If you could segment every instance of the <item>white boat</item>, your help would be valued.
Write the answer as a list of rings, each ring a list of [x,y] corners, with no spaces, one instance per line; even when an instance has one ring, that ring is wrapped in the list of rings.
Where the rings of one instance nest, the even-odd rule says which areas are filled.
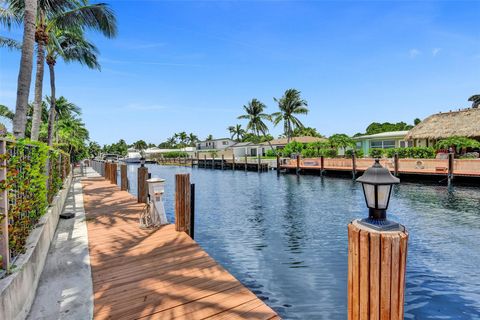
[[[127,156],[122,160],[126,163],[140,163],[141,155],[139,152],[128,152]]]

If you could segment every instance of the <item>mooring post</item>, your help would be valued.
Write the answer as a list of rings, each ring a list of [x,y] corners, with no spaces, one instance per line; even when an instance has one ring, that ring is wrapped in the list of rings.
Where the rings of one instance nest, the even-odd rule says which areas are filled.
[[[224,154],[222,154],[221,161],[221,170],[224,170]]]
[[[320,158],[321,165],[320,166],[320,175],[323,175],[324,171],[324,158],[323,154]]]
[[[191,183],[193,184],[190,184],[190,220],[189,218],[190,224],[190,230],[189,234],[192,239],[194,239],[195,227],[195,184]]]
[[[449,153],[448,156],[448,186],[451,186],[452,180],[453,182],[454,174],[454,153]]]
[[[245,171],[247,171],[247,166],[248,168],[247,161],[247,156],[245,153]]]
[[[9,234],[8,225],[9,221],[8,214],[8,189],[3,187],[0,193],[0,213],[1,217],[0,222],[0,254],[2,259],[1,264],[3,270],[8,271],[10,262],[9,239]],[[7,177],[7,161],[5,156],[7,152],[6,144],[8,143],[4,140],[0,140],[0,153],[3,157],[0,161],[0,181],[6,181]]]
[[[137,199],[138,203],[147,203],[148,192],[148,188],[146,180],[147,180],[148,176],[148,168],[143,166],[140,166],[137,170],[137,176],[138,174],[137,183]]]
[[[401,231],[378,231],[359,223],[355,219],[348,227],[348,320],[373,319],[404,319],[405,276],[407,251],[408,233],[402,225]]]
[[[233,153],[232,158],[232,170],[235,170],[235,156]]]
[[[189,234],[190,230],[191,201],[190,188],[190,174],[176,174],[175,177],[175,230],[181,232],[185,232]]]
[[[215,169],[215,155],[212,155],[212,169]]]
[[[277,175],[281,174],[280,173],[280,157],[277,153],[276,158],[276,165]]]
[[[111,183],[117,185],[117,163],[112,163],[111,168],[112,166],[111,172],[112,170],[111,177]]]
[[[261,155],[262,154],[258,153],[258,172],[262,171],[261,170]]]
[[[399,175],[399,158],[398,153],[395,153],[394,156],[394,175],[397,176]]]
[[[127,179],[128,181],[127,172],[127,165],[125,164],[121,164],[120,169],[121,167],[121,190],[126,191],[128,190],[128,184]]]
[[[204,166],[202,167],[206,168],[207,165],[206,154],[204,156]]]
[[[352,175],[354,180],[356,177],[357,170],[356,169],[356,159],[355,152],[352,152]]]
[[[300,154],[297,154],[296,165],[296,174],[299,175],[300,171],[300,159],[301,161],[300,157],[301,158]]]

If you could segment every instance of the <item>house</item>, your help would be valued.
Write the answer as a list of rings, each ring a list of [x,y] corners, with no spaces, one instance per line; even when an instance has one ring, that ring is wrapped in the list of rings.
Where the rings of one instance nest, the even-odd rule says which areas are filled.
[[[275,149],[283,149],[288,143],[288,138],[281,138],[279,139],[275,139],[268,142],[264,142],[257,144],[250,142],[241,142],[237,143],[231,147],[236,158],[237,157],[243,157],[246,155],[249,157],[257,157],[260,153],[261,157],[266,155],[267,150]],[[290,142],[294,141],[302,143],[309,143],[313,142],[326,141],[326,139],[322,138],[307,136],[301,137],[291,137]]]
[[[368,155],[371,149],[376,148],[380,149],[397,148],[402,148],[414,146],[412,142],[407,140],[406,137],[409,131],[393,131],[389,132],[385,132],[371,135],[365,135],[361,136],[353,137],[353,139],[356,143],[356,150],[363,150],[364,155]]]
[[[224,150],[234,145],[235,143],[232,139],[228,138],[222,138],[218,139],[214,139],[202,141],[198,142],[196,146],[197,151],[206,150]]]
[[[471,108],[470,108],[447,112],[441,112],[428,117],[409,131],[405,138],[413,143],[413,146],[424,147],[434,146],[437,141],[443,139],[455,136],[461,136],[476,139],[480,141],[480,96],[472,96],[469,100],[474,102]]]

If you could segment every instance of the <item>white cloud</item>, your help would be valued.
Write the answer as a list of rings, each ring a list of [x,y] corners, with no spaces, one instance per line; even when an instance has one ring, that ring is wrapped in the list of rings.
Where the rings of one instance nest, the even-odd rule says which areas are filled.
[[[438,55],[441,50],[441,48],[435,48],[432,50],[432,54],[434,57]]]
[[[421,54],[421,53],[418,49],[414,48],[413,48],[409,50],[409,57],[412,59],[416,58],[417,56]]]

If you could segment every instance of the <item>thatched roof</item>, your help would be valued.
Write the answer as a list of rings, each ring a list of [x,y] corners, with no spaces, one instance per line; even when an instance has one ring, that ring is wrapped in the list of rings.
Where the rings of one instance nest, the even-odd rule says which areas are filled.
[[[435,139],[435,140],[447,138],[453,136],[463,136],[473,138],[480,138],[480,108],[470,108],[456,111],[435,114],[428,117],[408,132],[406,139]]]

